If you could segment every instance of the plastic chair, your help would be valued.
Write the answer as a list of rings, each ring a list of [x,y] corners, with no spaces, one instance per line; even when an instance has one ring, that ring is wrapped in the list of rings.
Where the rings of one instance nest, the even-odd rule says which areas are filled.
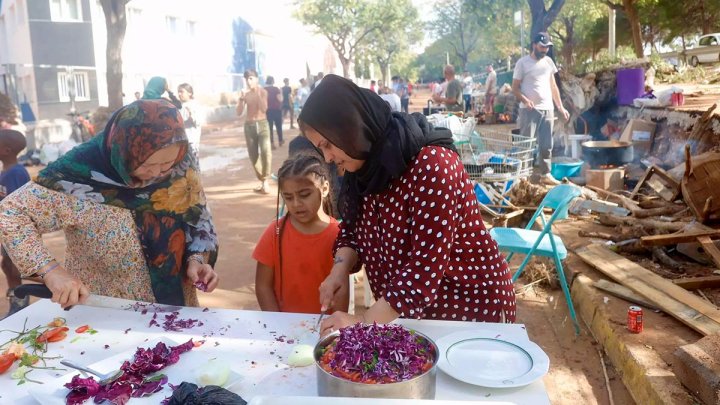
[[[526,254],[525,259],[512,277],[513,283],[518,279],[532,255],[552,257],[554,260],[558,277],[567,302],[570,314],[575,327],[576,334],[579,334],[580,330],[569,289],[561,263],[567,256],[567,250],[559,237],[552,234],[552,225],[555,220],[568,218],[568,206],[571,201],[582,194],[578,187],[567,184],[561,184],[550,190],[543,200],[525,229],[519,228],[492,228],[489,233],[497,241],[500,250],[510,252],[507,258],[508,263],[515,253]],[[538,217],[542,220],[542,231],[531,230]],[[550,208],[555,210],[549,219],[545,219],[544,208]]]

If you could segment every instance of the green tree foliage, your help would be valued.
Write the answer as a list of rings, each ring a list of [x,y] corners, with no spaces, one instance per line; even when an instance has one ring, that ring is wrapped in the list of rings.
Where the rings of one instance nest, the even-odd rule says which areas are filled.
[[[593,30],[601,27],[600,34],[604,36],[605,41],[603,41],[606,47],[607,41],[606,39],[608,23],[607,16],[609,8],[598,0],[567,0],[555,23],[549,30],[553,38],[555,45],[563,59],[564,64],[569,67],[574,66],[578,47],[591,45],[598,39],[604,38],[593,38]],[[600,27],[596,25],[598,21],[605,21],[604,26]],[[592,46],[585,49],[595,50]]]
[[[556,19],[565,4],[566,0],[550,0],[548,8],[547,5],[547,0],[527,0],[527,3],[530,9],[532,22],[530,34],[531,38],[539,32],[547,31]]]
[[[478,1],[464,0],[451,0],[449,1],[439,1],[435,4],[436,18],[429,23],[429,29],[449,47],[446,51],[457,57],[461,70],[465,71],[471,55],[476,48],[486,27],[482,24],[485,19],[477,6]]]
[[[411,0],[396,0],[391,2],[386,6],[396,8],[400,18],[389,22],[382,30],[373,31],[369,36],[367,43],[361,49],[360,53],[366,64],[372,63],[379,67],[383,83],[388,84],[387,74],[389,65],[393,65],[393,70],[397,71],[399,66],[407,66],[412,45],[421,41],[424,36],[423,27],[416,8],[412,4]]]
[[[349,78],[350,66],[363,47],[367,45],[371,35],[377,31],[385,31],[387,27],[391,26],[403,18],[406,11],[393,5],[397,2],[385,2],[378,0],[297,0],[295,4],[297,7],[294,16],[305,25],[313,26],[316,32],[325,36],[333,46],[343,67],[343,75]]]

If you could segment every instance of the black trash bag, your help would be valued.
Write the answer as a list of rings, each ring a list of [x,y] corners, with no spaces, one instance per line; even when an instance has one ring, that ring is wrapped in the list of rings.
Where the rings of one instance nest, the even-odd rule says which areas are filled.
[[[203,387],[199,387],[195,384],[187,382],[182,382],[178,387],[174,389],[173,394],[165,404],[168,405],[247,405],[246,401],[236,394],[224,388],[218,386],[210,385]]]

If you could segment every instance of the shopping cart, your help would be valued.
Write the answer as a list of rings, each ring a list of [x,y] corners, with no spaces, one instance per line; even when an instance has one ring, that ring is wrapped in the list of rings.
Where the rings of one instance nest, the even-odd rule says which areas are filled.
[[[507,197],[510,190],[521,178],[528,177],[532,174],[535,139],[513,133],[482,128],[471,133],[467,140],[458,140],[456,144],[467,173],[473,182],[478,201],[484,210],[494,215],[500,215],[506,212],[508,208],[516,208]]]

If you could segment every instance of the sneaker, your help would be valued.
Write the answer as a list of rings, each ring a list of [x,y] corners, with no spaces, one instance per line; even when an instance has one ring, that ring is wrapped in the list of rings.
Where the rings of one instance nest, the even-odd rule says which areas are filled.
[[[22,299],[15,297],[13,290],[9,288],[7,295],[9,302],[9,310],[6,316],[7,317],[21,310],[29,305],[29,295]]]

